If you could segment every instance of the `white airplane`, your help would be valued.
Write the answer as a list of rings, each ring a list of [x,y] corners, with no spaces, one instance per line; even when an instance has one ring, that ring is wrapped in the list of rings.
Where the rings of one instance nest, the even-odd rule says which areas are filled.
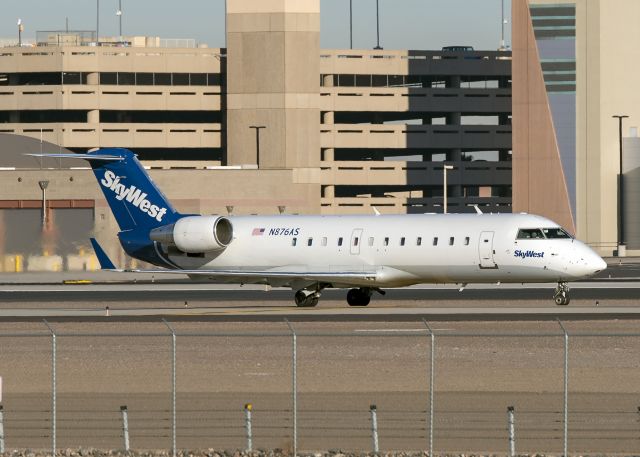
[[[324,288],[350,288],[346,300],[350,306],[367,306],[374,291],[384,294],[383,289],[423,283],[455,283],[464,286],[469,283],[558,283],[553,297],[557,305],[569,304],[567,282],[591,276],[605,269],[607,265],[598,254],[549,219],[529,214],[450,214],[343,216],[215,216],[185,215],[177,212],[153,182],[132,152],[126,149],[112,148],[96,150],[85,154],[46,154],[47,157],[78,158],[88,160],[121,230],[118,236],[124,250],[132,257],[165,268],[161,270],[127,270],[150,273],[184,273],[192,279],[220,283],[264,284],[295,289],[295,304],[301,307],[316,306]],[[102,268],[118,271],[96,241],[91,239]]]

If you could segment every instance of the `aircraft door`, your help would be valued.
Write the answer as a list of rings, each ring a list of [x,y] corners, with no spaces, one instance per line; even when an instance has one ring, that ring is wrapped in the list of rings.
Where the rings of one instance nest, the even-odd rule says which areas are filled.
[[[350,251],[351,255],[359,255],[360,253],[360,246],[362,243],[362,237],[363,229],[359,228],[353,230],[351,238]]]
[[[497,265],[494,260],[494,251],[493,247],[494,231],[487,231],[485,232],[481,232],[479,240],[479,264],[480,268],[497,268]]]

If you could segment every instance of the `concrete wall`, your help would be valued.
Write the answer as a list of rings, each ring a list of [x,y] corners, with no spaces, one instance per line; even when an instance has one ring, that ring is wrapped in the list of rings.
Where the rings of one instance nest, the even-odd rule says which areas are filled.
[[[541,68],[536,41],[532,28],[527,0],[514,0],[512,4],[513,34],[513,185],[513,208],[515,212],[523,211],[548,217],[575,234],[575,227],[555,130]]]
[[[261,134],[259,167],[266,168],[318,167],[320,144],[318,125],[320,116],[319,107],[319,59],[320,5],[319,0],[237,0],[228,4],[227,31],[227,128],[228,164],[257,164],[255,132],[250,126],[265,126]]]

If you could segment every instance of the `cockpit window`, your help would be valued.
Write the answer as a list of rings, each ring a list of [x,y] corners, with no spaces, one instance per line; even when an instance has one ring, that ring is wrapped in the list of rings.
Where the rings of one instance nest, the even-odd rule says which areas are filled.
[[[517,235],[517,239],[544,239],[545,237],[541,229],[520,229]]]
[[[543,228],[542,230],[546,238],[553,239],[568,239],[572,238],[565,230],[559,227],[555,227],[557,228]]]

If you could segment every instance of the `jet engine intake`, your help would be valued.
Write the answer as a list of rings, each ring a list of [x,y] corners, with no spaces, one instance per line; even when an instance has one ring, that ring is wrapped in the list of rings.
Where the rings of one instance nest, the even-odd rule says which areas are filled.
[[[167,245],[173,245],[182,251],[188,253],[199,253],[211,251],[216,251],[225,249],[231,242],[233,238],[233,227],[231,222],[227,217],[209,216],[189,216],[180,219],[175,223],[156,228],[150,231],[150,239]]]

